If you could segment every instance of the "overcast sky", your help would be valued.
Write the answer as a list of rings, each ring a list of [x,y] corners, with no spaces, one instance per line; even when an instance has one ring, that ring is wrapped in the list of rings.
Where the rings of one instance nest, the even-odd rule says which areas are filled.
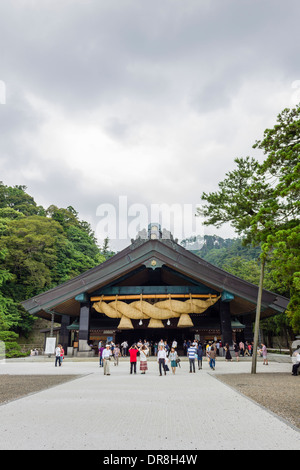
[[[178,220],[185,214],[183,232],[175,235],[184,238],[203,228],[191,226],[190,210],[200,204],[202,191],[216,191],[217,185],[234,166],[234,158],[250,155],[261,159],[260,151],[251,149],[255,141],[261,138],[265,129],[275,124],[277,115],[284,107],[293,107],[300,98],[299,32],[300,0],[116,0],[0,0],[0,179],[7,185],[26,184],[28,193],[41,205],[73,206],[79,213],[80,218],[89,221],[101,241],[106,222],[105,209],[114,209],[122,221],[122,232],[128,224],[128,237],[121,234],[117,223],[116,240],[111,241],[112,248],[119,249],[127,245],[143,207],[151,223],[151,210],[155,204],[177,205]],[[233,230],[204,228],[205,233],[232,236]]]

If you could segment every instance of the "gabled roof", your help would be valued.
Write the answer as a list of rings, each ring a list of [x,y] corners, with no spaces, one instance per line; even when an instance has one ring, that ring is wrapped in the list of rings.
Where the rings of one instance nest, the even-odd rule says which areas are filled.
[[[231,274],[211,264],[190,252],[172,240],[142,240],[138,239],[130,245],[105,262],[66,282],[54,288],[23,302],[23,307],[31,314],[50,318],[49,310],[52,310],[60,314],[78,316],[80,304],[74,299],[78,295],[84,293],[89,294],[102,287],[143,266],[154,268],[151,262],[156,261],[156,267],[167,267],[221,293],[225,291],[233,294],[234,298],[231,302],[231,312],[234,316],[255,311],[258,287]],[[288,304],[289,299],[274,293],[264,290],[262,298],[262,306],[263,310],[262,317],[284,312]]]

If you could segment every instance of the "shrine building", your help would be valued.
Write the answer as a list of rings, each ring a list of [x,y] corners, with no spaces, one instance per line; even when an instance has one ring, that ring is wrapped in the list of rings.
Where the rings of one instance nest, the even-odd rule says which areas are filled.
[[[80,356],[91,355],[91,343],[97,350],[98,340],[122,343],[125,339],[130,345],[140,339],[154,342],[163,339],[171,342],[176,339],[180,348],[184,340],[220,340],[231,345],[233,341],[253,341],[253,326],[255,317],[258,287],[227,272],[207,262],[177,243],[169,232],[162,232],[158,224],[150,224],[148,230],[141,232],[129,246],[96,267],[52,289],[23,302],[23,307],[32,315],[60,324],[58,340],[63,346],[66,352]],[[284,312],[287,307],[289,299],[263,289],[261,319]]]

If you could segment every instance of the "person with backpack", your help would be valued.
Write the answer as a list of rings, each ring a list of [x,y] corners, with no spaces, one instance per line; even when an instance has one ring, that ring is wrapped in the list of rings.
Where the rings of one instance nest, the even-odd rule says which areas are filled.
[[[214,346],[212,345],[210,350],[209,353],[209,365],[212,370],[215,370],[215,364],[216,354],[216,350]]]
[[[201,370],[202,368],[202,363],[203,353],[202,344],[199,342],[197,349],[198,363],[198,370]]]

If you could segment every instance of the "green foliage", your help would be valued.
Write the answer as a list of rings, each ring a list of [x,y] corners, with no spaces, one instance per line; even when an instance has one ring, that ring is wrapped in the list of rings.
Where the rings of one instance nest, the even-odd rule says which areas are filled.
[[[33,198],[27,194],[25,186],[9,187],[0,182],[0,331],[13,331],[28,335],[32,328],[34,319],[20,306],[20,302],[66,281],[105,261],[108,251],[108,243],[104,254],[98,247],[93,231],[88,223],[80,220],[75,209],[71,206],[65,209],[52,205],[47,209],[37,206]]]
[[[272,202],[272,190],[269,186],[264,175],[258,174],[259,163],[251,157],[244,158],[236,158],[237,169],[226,174],[225,180],[219,183],[219,191],[208,194],[204,192],[201,198],[208,203],[198,209],[198,214],[205,217],[204,225],[212,225],[219,227],[226,222],[230,222],[238,234],[243,236],[246,243],[259,243],[260,239],[258,236],[254,237],[253,228],[253,222],[254,218],[259,212],[263,204]]]
[[[18,334],[12,331],[1,331],[0,329],[0,341],[4,342],[5,348],[5,356],[6,358],[19,357],[29,355],[26,353],[22,353],[19,345],[17,342]]]
[[[203,259],[220,268],[238,277],[254,284],[258,285],[260,272],[259,262],[259,258],[261,250],[260,247],[245,246],[242,239],[224,239],[215,235],[212,236],[208,235],[204,237],[204,243],[200,250],[194,251],[194,252]],[[268,271],[266,277],[266,283],[270,286],[273,284]],[[183,240],[182,244],[186,245],[187,241]]]
[[[287,311],[287,315],[291,322],[291,326],[295,332],[300,332],[300,225],[292,228],[280,230],[273,235],[269,236],[266,243],[262,248],[271,251],[269,266],[273,280],[278,292],[291,298]]]
[[[6,283],[12,279],[13,277],[11,273],[7,270],[2,268],[0,270],[0,331],[8,330],[12,327],[17,325],[18,321],[18,316],[12,314],[11,309],[14,305],[13,300],[2,292],[2,288],[5,293],[5,287]],[[0,253],[0,260],[2,264],[5,259],[6,253],[3,249]]]
[[[8,331],[12,328],[17,326],[19,321],[19,316],[14,309],[14,303],[12,299],[3,294],[0,290],[0,341],[4,342],[5,348],[5,357],[17,357],[21,355],[20,348],[16,341],[18,334],[12,331]],[[12,279],[12,275],[6,270],[0,268],[0,288],[3,289],[5,285],[8,281]],[[4,251],[0,251],[0,259],[3,263],[6,254]]]
[[[198,214],[205,217],[205,225],[221,226],[224,222],[230,222],[239,235],[243,236],[244,243],[262,247],[261,259],[268,259],[270,276],[269,282],[274,286],[276,291],[291,298],[287,313],[295,333],[300,332],[300,296],[299,283],[300,261],[299,251],[300,171],[300,104],[293,109],[286,109],[278,115],[276,125],[271,129],[267,129],[262,140],[256,142],[253,148],[263,150],[266,159],[261,163],[250,157],[236,159],[237,168],[233,171],[226,174],[226,178],[219,185],[219,191],[208,194],[203,192],[202,199],[206,203],[198,210]]]
[[[113,253],[109,248],[109,239],[107,236],[104,240],[103,244],[100,250],[102,257],[106,260],[110,258],[114,255],[114,251]]]
[[[38,214],[41,208],[37,206],[33,198],[25,192],[27,186],[20,186],[20,185],[12,187],[6,186],[0,181],[0,208],[10,208],[27,216],[31,215]]]

